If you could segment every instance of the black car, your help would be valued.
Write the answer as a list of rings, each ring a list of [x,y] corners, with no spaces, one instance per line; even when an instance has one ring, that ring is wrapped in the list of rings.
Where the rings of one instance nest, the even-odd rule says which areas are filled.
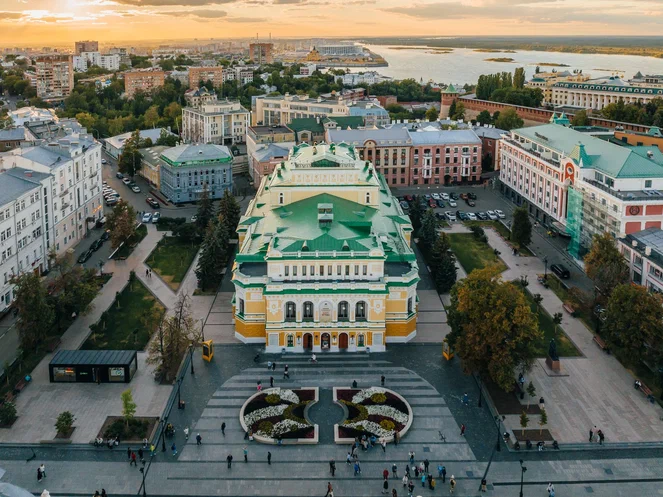
[[[570,271],[564,266],[560,264],[553,264],[550,266],[550,270],[560,278],[563,279],[569,279],[570,277]]]
[[[95,252],[101,248],[104,242],[101,238],[96,240],[92,243],[92,244],[90,248],[91,251]]]
[[[474,201],[468,197],[465,200],[468,206],[474,207],[476,205]]]
[[[441,212],[437,212],[436,214],[436,218],[439,220],[446,220],[446,218],[445,214]]]
[[[109,239],[110,237],[110,230],[106,230],[101,236],[100,239],[103,241],[105,241]]]
[[[154,199],[152,197],[148,197],[147,199],[146,197],[146,201],[152,208],[156,209],[160,208],[160,204]]]
[[[443,208],[445,207],[443,200],[439,199],[437,199],[436,202],[438,207]]]
[[[124,175],[122,173],[118,172],[117,171],[116,176],[117,178],[122,179],[124,178]]]
[[[78,259],[77,262],[82,264],[89,260],[93,254],[93,250],[91,249],[90,249],[81,254]]]
[[[470,199],[474,200],[478,199],[477,198],[476,194],[475,194],[471,192],[467,194]]]
[[[450,198],[454,200],[458,200],[459,199],[459,195],[457,193],[453,192],[451,193],[450,194]]]

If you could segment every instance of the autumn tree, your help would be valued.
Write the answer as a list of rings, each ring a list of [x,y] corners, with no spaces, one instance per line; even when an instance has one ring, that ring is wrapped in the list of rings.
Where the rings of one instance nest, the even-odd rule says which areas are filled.
[[[452,115],[450,111],[450,118],[454,120],[460,120],[464,119],[465,115],[465,107],[463,103],[464,102],[459,101],[456,105],[456,106]]]
[[[137,406],[133,399],[131,389],[128,389],[121,393],[122,409],[122,414],[125,421],[126,426],[128,426],[130,421],[134,418]]]
[[[511,229],[511,241],[517,243],[521,248],[526,246],[531,243],[532,230],[532,226],[526,207],[519,207],[513,211],[513,221]]]
[[[236,231],[241,217],[241,207],[235,196],[231,193],[229,189],[226,189],[219,203],[218,214],[224,221],[228,234],[230,238],[235,238]]]
[[[431,247],[437,238],[437,220],[433,209],[428,209],[424,215],[418,235],[420,239],[425,245],[426,248]]]
[[[448,293],[456,282],[457,276],[457,269],[455,263],[455,257],[451,249],[448,235],[442,231],[437,238],[431,250],[430,265],[437,291],[441,293]]]
[[[429,121],[435,121],[437,120],[439,116],[439,111],[434,107],[432,106],[426,111],[425,115],[425,119]]]
[[[133,207],[125,201],[121,200],[114,207],[112,211],[107,217],[107,225],[111,232],[110,238],[112,248],[116,248],[134,234],[136,230],[136,213]]]
[[[54,313],[49,301],[48,293],[39,276],[32,272],[28,272],[14,277],[11,281],[15,285],[14,292],[14,305],[18,312],[17,327],[21,348],[26,351],[36,349],[47,337],[54,320]]]
[[[498,268],[490,266],[480,270],[476,269],[469,274],[467,278],[456,283],[451,292],[451,304],[449,308],[448,321],[452,331],[448,336],[449,342],[456,350],[462,361],[463,370],[468,374],[476,372],[482,377],[489,377],[504,390],[509,391],[513,388],[514,371],[519,370],[528,370],[536,354],[535,345],[542,337],[537,320],[523,292],[515,284],[501,281]]]
[[[135,130],[132,134],[131,137],[124,142],[123,148],[118,160],[118,168],[120,172],[133,177],[141,167],[142,156],[138,149],[140,148],[141,142],[139,130]]]
[[[540,417],[538,423],[540,427],[540,436],[542,433],[543,427],[548,423],[547,412],[545,408],[540,410]]]
[[[530,402],[532,398],[536,396],[536,389],[533,383],[533,382],[530,381],[526,389],[526,391],[528,395],[528,401],[527,406],[529,410],[529,408]]]
[[[623,353],[635,364],[643,359],[648,359],[654,364],[658,364],[663,357],[663,299],[661,295],[648,292],[646,288],[638,285],[621,284],[614,289],[608,301],[606,313],[606,319],[602,327],[604,337],[609,344],[621,348]]]
[[[610,233],[605,232],[599,235],[594,235],[591,247],[584,259],[586,273],[594,282],[594,283],[603,297],[597,300],[603,301],[609,298],[611,291],[618,285],[629,282],[629,270],[624,258],[619,251],[613,238]]]
[[[196,224],[201,233],[205,232],[214,215],[212,201],[209,194],[208,184],[203,184],[203,190],[197,203]]]
[[[144,115],[144,121],[147,126],[151,128],[155,127],[159,119],[159,108],[155,105],[151,105],[147,110]]]

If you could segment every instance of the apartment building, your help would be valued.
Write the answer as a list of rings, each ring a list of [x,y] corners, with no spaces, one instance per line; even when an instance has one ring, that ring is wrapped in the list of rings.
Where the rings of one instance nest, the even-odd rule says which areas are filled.
[[[481,171],[482,143],[474,130],[437,130],[408,132],[411,139],[410,185],[433,184],[471,183],[480,181]]]
[[[74,84],[74,71],[73,67],[72,56],[68,55],[50,55],[37,57],[35,61],[36,86],[37,96],[48,102],[62,100],[71,94]]]
[[[574,73],[567,71],[561,71],[559,72],[541,72],[534,74],[533,78],[524,85],[528,88],[539,88],[543,93],[542,105],[554,105],[553,92],[553,86],[559,82],[584,82],[590,80],[591,76],[588,74],[578,73]]]
[[[162,71],[156,71],[149,70],[145,71],[132,71],[124,74],[125,84],[125,91],[127,98],[131,99],[139,91],[148,93],[164,85],[165,77],[165,73]]]
[[[551,103],[555,106],[572,106],[595,110],[600,110],[607,105],[622,100],[626,103],[646,103],[656,98],[663,98],[663,87],[657,86],[634,86],[616,76],[594,79],[583,82],[559,82],[554,84],[552,90],[552,99]]]
[[[200,108],[201,105],[215,102],[217,100],[217,96],[214,92],[210,92],[206,87],[197,88],[191,89],[185,92],[184,96],[187,106],[195,108]]]
[[[0,130],[0,152],[5,152],[19,147],[27,141],[29,137],[26,137],[26,128],[7,128],[9,129]]]
[[[253,69],[249,67],[239,66],[224,68],[222,77],[224,82],[229,81],[237,81],[239,85],[244,85],[249,83],[253,81],[253,75],[254,77]]]
[[[624,256],[629,266],[630,278],[633,283],[646,287],[650,292],[663,293],[663,231],[659,228],[649,228],[625,236],[618,239],[618,246],[620,251]]]
[[[267,126],[276,125],[288,125],[294,118],[338,116],[349,116],[350,112],[346,102],[339,100],[325,101],[322,97],[310,98],[306,95],[291,95],[287,93],[283,96],[257,96],[252,99],[252,126],[263,125]]]
[[[271,174],[276,166],[281,162],[287,159],[290,149],[296,145],[295,136],[295,132],[287,126],[252,126],[248,128],[246,141],[249,173],[255,184],[260,184],[263,177]]]
[[[52,227],[48,218],[50,198],[48,194],[52,189],[53,175],[46,173],[37,172],[17,167],[5,169],[5,161],[0,158],[0,164],[3,168],[0,172],[0,313],[4,312],[14,299],[14,286],[11,282],[12,277],[31,271],[40,274],[48,267],[48,248],[46,244],[48,230]]]
[[[250,113],[238,101],[222,100],[215,100],[209,103],[200,104],[198,108],[188,107],[182,108],[182,139],[188,143],[195,143],[232,144],[245,142],[247,130],[250,119]]]
[[[255,63],[260,65],[267,64],[271,64],[273,61],[273,56],[272,54],[274,46],[272,43],[251,43],[249,46],[249,58]]]
[[[212,82],[213,86],[217,88],[223,86],[223,76],[224,68],[220,66],[208,67],[189,67],[188,71],[189,73],[189,87],[194,89],[199,87],[200,82],[206,83],[208,81]]]
[[[75,55],[80,55],[84,52],[99,52],[99,46],[98,41],[93,41],[87,40],[85,41],[81,41],[75,42]]]
[[[113,54],[103,55],[99,52],[80,52],[82,54],[73,56],[72,61],[75,72],[86,72],[90,66],[96,66],[111,72],[119,71],[121,60],[121,56],[118,54]]]

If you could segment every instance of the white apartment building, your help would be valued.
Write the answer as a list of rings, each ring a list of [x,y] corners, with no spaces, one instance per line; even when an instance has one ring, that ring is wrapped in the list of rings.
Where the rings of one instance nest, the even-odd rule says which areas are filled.
[[[250,119],[250,112],[237,101],[227,100],[223,101],[217,100],[210,103],[202,103],[197,108],[185,106],[182,110],[182,137],[185,142],[190,143],[214,144],[227,145],[245,142]]]
[[[3,158],[3,168],[19,167],[41,173],[53,175],[53,186],[48,196],[52,198],[52,206],[47,214],[52,214],[52,220],[48,218],[49,226],[52,222],[54,235],[46,240],[47,249],[53,246],[59,255],[73,247],[86,236],[88,229],[94,226],[94,222],[103,216],[103,199],[101,193],[102,184],[101,161],[101,144],[96,141],[83,127],[81,132],[72,132],[64,138],[45,140],[42,144],[27,148],[13,150]]]
[[[62,100],[71,94],[74,84],[72,56],[62,55],[50,55],[37,57],[35,61],[36,86],[37,96],[46,101]]]
[[[46,245],[47,236],[52,237],[48,231],[51,227],[46,213],[50,212],[50,194],[53,176],[47,173],[42,173],[19,168],[11,168],[0,171],[0,314],[12,303],[14,296],[14,286],[11,282],[12,277],[30,271],[40,274],[48,265],[48,249]]]
[[[371,85],[392,79],[381,75],[375,71],[368,71],[361,73],[348,73],[341,76],[337,77],[337,81],[340,78],[345,86],[354,86],[365,83],[366,84]]]
[[[248,84],[253,81],[253,68],[238,66],[240,67],[232,67],[224,69],[222,75],[223,82],[232,81],[238,81],[242,85]]]
[[[23,127],[26,123],[49,122],[58,122],[58,118],[54,109],[43,109],[35,107],[21,107],[23,108],[8,112],[8,116],[12,121],[14,127]]]
[[[656,98],[663,98],[663,88],[655,86],[634,86],[616,76],[594,79],[583,82],[558,82],[553,85],[551,103],[555,106],[566,106],[583,107],[587,109],[599,110],[611,103],[615,103],[621,99],[626,103],[646,103]]]
[[[632,282],[645,287],[652,292],[663,293],[663,231],[659,228],[649,228],[638,232],[630,234],[618,240],[619,249],[626,259],[630,272],[630,278]]]
[[[341,99],[333,100],[324,100],[320,97],[316,98],[310,98],[306,95],[291,95],[287,92],[284,96],[258,96],[253,98],[252,105],[252,125],[287,125],[295,118],[338,116],[350,116],[350,111],[346,102]]]
[[[94,65],[112,72],[118,71],[121,63],[121,54],[115,54],[103,55],[99,52],[83,52],[77,56],[73,56],[73,66],[75,71],[80,72],[86,72],[90,66]]]

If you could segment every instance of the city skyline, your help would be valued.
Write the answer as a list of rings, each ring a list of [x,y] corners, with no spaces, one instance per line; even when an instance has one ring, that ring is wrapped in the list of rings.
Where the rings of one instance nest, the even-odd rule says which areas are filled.
[[[144,41],[164,39],[221,38],[254,37],[257,32],[265,40],[270,32],[273,37],[405,36],[440,35],[454,36],[495,35],[655,35],[660,33],[663,5],[653,1],[609,2],[564,0],[557,2],[537,0],[421,1],[408,5],[398,0],[388,0],[378,3],[373,0],[73,0],[0,0],[0,45],[64,44],[88,38],[104,42],[125,41]],[[370,21],[364,14],[371,12]]]

